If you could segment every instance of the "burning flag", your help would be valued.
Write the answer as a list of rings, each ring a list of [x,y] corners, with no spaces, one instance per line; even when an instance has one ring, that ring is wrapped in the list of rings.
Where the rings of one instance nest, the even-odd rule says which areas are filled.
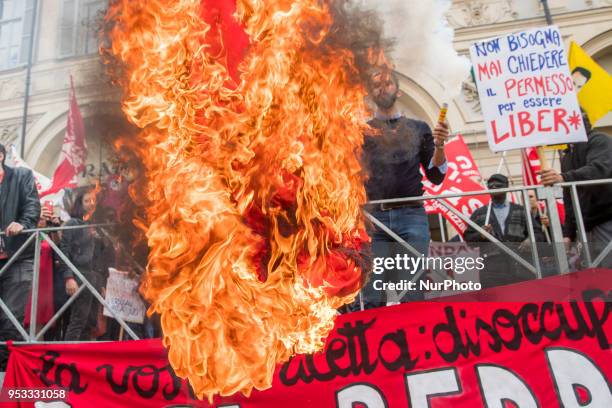
[[[309,353],[321,349],[334,321],[337,308],[353,300],[363,279],[359,253],[367,239],[360,207],[366,200],[360,161],[366,111],[361,63],[369,52],[355,53],[355,45],[373,36],[366,28],[349,39],[343,33],[359,28],[368,18],[345,20],[343,3],[312,0],[237,0],[235,13],[229,2],[185,0],[170,1],[120,0],[113,2],[106,16],[111,46],[102,50],[115,69],[115,78],[124,90],[123,111],[131,122],[142,129],[137,142],[131,141],[142,161],[145,173],[130,188],[144,187],[146,218],[142,223],[150,250],[142,291],[151,304],[150,312],[159,312],[170,363],[179,376],[188,378],[199,398],[270,388],[275,365],[296,353]],[[229,42],[236,42],[241,49],[227,50]],[[238,34],[235,27],[243,27],[244,34]]]

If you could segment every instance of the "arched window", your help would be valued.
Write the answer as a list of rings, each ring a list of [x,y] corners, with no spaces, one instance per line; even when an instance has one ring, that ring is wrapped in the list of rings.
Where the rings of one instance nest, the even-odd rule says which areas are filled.
[[[60,41],[59,57],[66,57],[84,55],[96,53],[98,49],[98,33],[103,13],[108,4],[108,0],[64,0],[62,3],[62,8],[60,28]]]

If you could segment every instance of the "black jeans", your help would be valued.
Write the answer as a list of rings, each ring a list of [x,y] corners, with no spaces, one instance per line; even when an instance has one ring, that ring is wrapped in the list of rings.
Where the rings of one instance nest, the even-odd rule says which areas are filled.
[[[16,260],[0,277],[0,297],[15,317],[19,323],[23,325],[25,314],[25,310],[31,289],[33,274],[33,259]],[[25,340],[7,316],[0,310],[0,340],[5,341],[10,340],[21,341]],[[4,346],[0,346],[0,371],[5,371],[8,358],[8,349]],[[4,260],[0,262],[0,269],[8,262]]]
[[[69,341],[90,340],[90,331],[96,327],[98,311],[100,303],[93,295],[89,289],[85,288],[71,305],[70,310],[70,319],[66,330],[64,340]],[[81,270],[86,278],[99,292],[103,284],[102,278],[98,273],[85,271]]]

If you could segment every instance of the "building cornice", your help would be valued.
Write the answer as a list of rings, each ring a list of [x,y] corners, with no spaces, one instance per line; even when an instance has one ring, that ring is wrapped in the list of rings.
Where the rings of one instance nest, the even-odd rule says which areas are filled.
[[[506,33],[546,25],[544,16],[537,16],[531,18],[506,21],[480,25],[457,28],[454,30],[455,36],[455,45],[467,41],[491,37],[495,35],[494,33]],[[612,6],[606,6],[587,10],[568,12],[553,15],[554,24],[562,28],[587,24],[608,23],[612,20]]]

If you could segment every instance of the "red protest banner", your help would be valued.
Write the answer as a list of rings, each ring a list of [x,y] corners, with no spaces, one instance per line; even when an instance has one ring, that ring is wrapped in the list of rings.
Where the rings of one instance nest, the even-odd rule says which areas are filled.
[[[470,151],[461,134],[458,134],[446,143],[445,149],[449,168],[459,173],[460,177],[467,177],[474,178],[475,181],[479,181],[482,177],[475,161]]]
[[[106,343],[53,345],[13,346],[0,401],[8,401],[8,391],[20,387],[68,390],[68,395],[64,402],[55,402],[54,407],[202,407],[265,408],[286,407],[402,407],[421,408],[503,406],[548,408],[577,406],[612,407],[609,384],[612,374],[610,309],[610,270],[590,270],[493,289],[499,293],[523,290],[537,294],[533,302],[468,302],[470,295],[453,297],[446,300],[406,304],[340,316],[324,350],[314,355],[299,355],[277,368],[272,389],[251,394],[217,399],[212,403],[193,400],[185,383],[173,375],[160,340]],[[14,402],[5,405],[15,407],[33,407],[33,402]],[[484,299],[489,290],[480,293]]]
[[[465,143],[461,135],[457,135],[448,142],[445,148],[448,168],[443,184],[437,185],[430,182],[424,176],[422,181],[426,195],[434,196],[443,194],[476,191],[480,191],[485,188],[476,181],[481,179],[481,175],[468,147]],[[450,198],[444,201],[468,217],[479,207],[487,205],[490,199],[488,195]],[[425,211],[430,214],[442,214],[445,218],[456,230],[459,234],[463,234],[468,225],[437,200],[425,200]]]
[[[72,188],[77,186],[77,175],[84,170],[87,156],[87,147],[84,122],[82,116],[77,100],[73,80],[71,75],[70,80],[71,87],[70,90],[70,98],[66,129],[57,169],[56,167],[52,180],[52,185],[44,191],[40,192],[40,198],[56,193],[65,188]]]
[[[449,166],[442,184],[436,185],[423,177],[423,187],[426,195],[434,196],[442,194],[459,193],[474,191],[480,191],[484,189],[476,180],[480,180],[481,176],[472,154],[461,136],[457,135],[446,144],[446,159]],[[488,205],[490,197],[486,194],[477,196],[448,198],[444,201],[468,217],[478,208]],[[437,200],[425,200],[425,210],[429,214],[442,214],[460,235],[467,229],[466,223]]]
[[[427,194],[432,196],[450,193],[459,193],[473,191],[479,191],[483,189],[481,185],[468,178],[456,178],[451,174],[447,174],[447,177],[441,185],[435,186],[441,188],[431,188],[424,183],[424,188]],[[488,205],[490,198],[488,195],[480,195],[476,196],[468,196],[447,198],[443,200],[463,214],[468,217],[478,208]],[[463,234],[467,227],[466,223],[437,200],[426,200],[425,205],[426,213],[441,213],[453,226],[459,234]]]

